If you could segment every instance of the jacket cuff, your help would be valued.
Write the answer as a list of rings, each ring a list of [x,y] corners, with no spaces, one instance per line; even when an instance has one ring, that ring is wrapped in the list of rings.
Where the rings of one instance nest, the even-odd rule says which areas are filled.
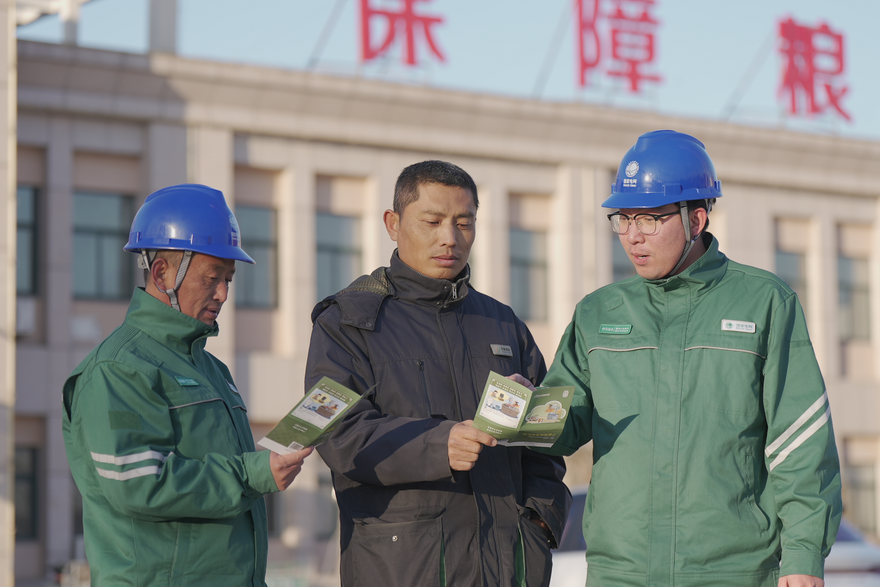
[[[242,457],[247,475],[247,482],[252,491],[260,495],[280,491],[273,476],[269,462],[271,450],[261,450],[253,452],[245,452]]]
[[[824,578],[824,557],[818,553],[802,550],[783,550],[782,556],[780,577],[790,575],[801,574]]]
[[[452,470],[449,465],[448,446],[449,438],[452,428],[459,422],[444,420],[435,420],[431,420],[431,429],[428,434],[426,441],[429,446],[430,450],[427,451],[427,455],[433,455],[433,458],[429,458],[427,463],[429,471],[434,471],[434,474],[429,475],[433,480],[442,481],[448,481],[457,482],[457,472]]]

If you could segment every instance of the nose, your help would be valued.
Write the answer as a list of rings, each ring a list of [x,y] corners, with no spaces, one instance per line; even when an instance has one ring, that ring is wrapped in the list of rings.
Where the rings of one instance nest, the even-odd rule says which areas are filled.
[[[443,223],[440,228],[440,246],[445,247],[453,247],[457,245],[456,236],[456,228],[454,222],[449,222],[447,223]]]
[[[214,292],[214,299],[222,304],[227,300],[230,286],[230,282],[223,280],[221,280]]]
[[[635,222],[631,222],[626,237],[627,242],[631,244],[636,244],[644,242],[645,238],[638,228]]]

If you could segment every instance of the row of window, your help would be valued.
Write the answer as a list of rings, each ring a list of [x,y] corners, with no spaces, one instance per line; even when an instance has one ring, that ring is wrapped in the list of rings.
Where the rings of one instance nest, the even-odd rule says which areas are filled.
[[[77,192],[73,196],[73,225],[72,280],[73,296],[78,299],[123,300],[128,298],[135,282],[135,266],[132,256],[123,251],[134,214],[133,198],[121,195]],[[256,260],[256,265],[238,264],[236,275],[236,304],[242,307],[271,308],[277,306],[278,288],[277,231],[275,210],[238,205],[235,211],[249,254]],[[317,300],[341,290],[362,272],[360,222],[358,218],[318,212],[316,216],[316,234]],[[547,313],[547,246],[545,233],[514,229],[510,233],[512,306],[526,320],[545,320]],[[22,185],[18,190],[18,256],[17,291],[19,295],[35,295],[37,291],[38,226],[37,215],[37,189]]]
[[[134,198],[120,195],[77,192],[73,196],[72,224],[73,232],[73,247],[71,260],[73,296],[78,299],[123,300],[129,297],[136,281],[135,262],[132,255],[123,251],[134,215]],[[256,265],[238,264],[236,276],[237,304],[244,307],[275,307],[277,303],[277,240],[275,210],[248,206],[238,206],[235,211],[241,230],[247,236],[247,252],[256,260]],[[20,186],[17,191],[17,294],[25,296],[36,295],[38,290],[38,240],[37,189],[27,186]]]
[[[123,300],[128,298],[135,282],[135,265],[131,256],[123,251],[134,213],[133,198],[119,195],[78,192],[73,195],[73,244],[72,265],[74,298]],[[239,264],[236,276],[236,302],[239,307],[276,308],[278,300],[278,262],[276,213],[273,209],[239,205],[235,211],[249,254],[257,261],[255,265]],[[360,219],[320,212],[316,216],[316,297],[321,299],[340,290],[362,273]],[[511,228],[509,235],[511,306],[525,320],[546,321],[548,309],[548,246],[546,232]],[[867,259],[853,258],[841,253],[838,257],[840,336],[842,341],[870,339],[869,264]],[[37,291],[38,224],[37,211],[38,192],[34,187],[18,187],[17,290],[20,295],[34,295]],[[806,254],[776,250],[776,273],[795,290],[805,308],[809,307],[806,273]],[[612,277],[615,281],[635,275],[633,267],[613,233]]]

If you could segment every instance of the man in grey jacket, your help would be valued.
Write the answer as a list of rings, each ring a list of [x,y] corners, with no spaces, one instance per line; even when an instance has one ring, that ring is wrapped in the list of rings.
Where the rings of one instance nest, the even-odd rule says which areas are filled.
[[[474,240],[478,195],[473,179],[458,166],[439,161],[427,161],[404,168],[396,184],[393,210],[385,211],[384,222],[390,237],[398,246],[388,267],[381,267],[316,305],[306,375],[306,389],[325,375],[361,393],[380,384],[353,409],[319,451],[331,470],[340,510],[342,585],[538,586],[548,584],[551,566],[550,553],[561,534],[571,498],[563,482],[564,461],[522,448],[497,447],[494,439],[470,426],[489,371],[523,374],[536,383],[547,373],[543,358],[525,324],[508,307],[470,287],[467,260]]]

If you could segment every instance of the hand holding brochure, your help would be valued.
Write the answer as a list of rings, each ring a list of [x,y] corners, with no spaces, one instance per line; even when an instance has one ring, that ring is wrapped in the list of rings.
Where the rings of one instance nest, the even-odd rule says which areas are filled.
[[[324,376],[281,421],[277,426],[257,443],[262,446],[280,454],[289,454],[310,446],[315,446],[327,439],[342,419],[343,415],[361,398],[359,394]]]
[[[573,396],[574,388],[570,386],[564,387],[539,388],[534,392],[495,372],[490,372],[474,421],[473,426],[489,434],[497,439],[500,445],[551,447],[562,433]]]

